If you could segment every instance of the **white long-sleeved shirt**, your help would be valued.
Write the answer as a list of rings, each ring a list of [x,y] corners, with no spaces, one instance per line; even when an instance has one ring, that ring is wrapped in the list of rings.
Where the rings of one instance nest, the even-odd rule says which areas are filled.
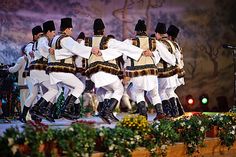
[[[22,75],[24,71],[26,65],[26,61],[25,56],[23,56],[19,58],[18,59],[15,65],[14,66],[9,68],[9,72],[12,73],[18,72],[18,85],[25,85],[25,78],[22,77]]]
[[[62,49],[56,49],[55,52],[55,56],[56,60],[60,60],[63,59],[68,58],[75,55],[88,59],[90,57],[91,51],[92,48],[90,47],[84,46],[84,45],[79,43],[70,37],[65,37],[60,41]],[[60,36],[61,35],[57,35],[56,38],[55,36],[52,42],[52,45],[56,45],[55,44],[57,40]]]
[[[43,56],[44,58],[48,58],[50,46],[49,48],[49,41],[47,37],[45,36],[41,37],[38,39],[38,46],[37,47],[38,51],[42,57]]]
[[[25,52],[29,63],[32,63],[30,62],[34,60],[30,55],[30,54],[33,50],[33,42],[31,42],[27,44],[25,48]],[[29,67],[29,64],[28,65]]]
[[[175,55],[170,53],[163,43],[159,42],[161,41],[156,41],[156,46],[158,54],[154,54],[157,55],[161,56],[159,57],[161,58],[166,62],[174,66],[175,66],[176,62],[176,58]]]

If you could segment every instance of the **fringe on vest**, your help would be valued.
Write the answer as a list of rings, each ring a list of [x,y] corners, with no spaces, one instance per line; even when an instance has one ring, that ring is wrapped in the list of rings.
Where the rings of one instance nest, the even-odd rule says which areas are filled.
[[[169,77],[174,75],[177,74],[177,66],[173,66],[171,67],[164,69],[166,70],[162,69],[158,69],[158,77],[161,78]]]
[[[46,70],[47,75],[48,74],[52,72],[58,72],[71,73],[76,74],[76,67],[71,67],[71,64],[56,62],[51,62],[50,64],[49,62]]]
[[[116,75],[120,74],[120,68],[118,67],[119,66],[111,63],[98,61],[97,62],[91,63],[88,67],[85,72],[86,76],[91,76],[91,75],[100,71],[102,71],[112,74]]]
[[[182,67],[182,69],[178,68],[177,69],[178,78],[180,78],[184,77],[186,72],[185,71]]]
[[[157,67],[153,64],[148,64],[150,65],[133,66],[135,67],[129,66],[127,67],[125,72],[125,76],[128,77],[135,77],[149,75],[158,75],[158,71]]]
[[[46,58],[43,57],[39,59],[31,62],[29,68],[31,70],[46,70],[48,62]]]
[[[86,75],[85,70],[86,72],[86,69],[81,67],[76,67],[76,73],[81,73],[81,75],[85,76]]]

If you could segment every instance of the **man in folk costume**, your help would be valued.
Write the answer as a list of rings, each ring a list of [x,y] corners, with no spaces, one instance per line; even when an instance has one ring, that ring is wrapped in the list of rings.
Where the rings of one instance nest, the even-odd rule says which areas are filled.
[[[94,83],[89,79],[88,78],[85,74],[86,67],[87,63],[87,59],[79,56],[76,56],[75,62],[76,66],[76,75],[81,81],[85,86],[85,89],[81,96],[82,100],[82,105],[86,107],[87,106],[89,106],[92,98],[92,94],[90,93],[93,89],[94,87]],[[79,43],[83,45],[84,45],[85,34],[82,31],[78,36],[76,40]],[[80,102],[80,98],[78,98],[75,103],[75,114],[79,114],[81,109],[79,104]]]
[[[184,114],[184,110],[182,104],[181,104],[179,99],[176,93],[175,94],[175,90],[178,86],[183,85],[185,84],[184,79],[185,72],[183,68],[184,64],[183,59],[183,55],[182,50],[178,43],[176,41],[177,35],[178,37],[179,29],[174,25],[170,25],[167,31],[168,39],[172,41],[175,46],[176,50],[176,53],[178,53],[177,63],[177,72],[178,78],[176,78],[177,85],[176,88],[171,88],[167,91],[170,99],[169,99],[171,103],[177,104],[179,113],[179,117],[180,116]]]
[[[44,94],[40,99],[37,104],[39,105],[39,110],[35,110],[34,113],[38,116],[42,118],[46,118],[48,120],[52,122],[54,122],[54,120],[51,111],[53,105],[54,99],[54,95],[58,92],[57,87],[56,85],[52,85],[50,84],[49,75],[45,75],[47,76],[47,80],[45,81],[47,86],[45,87],[49,89],[48,92],[44,93]],[[43,23],[43,31],[44,35],[39,38],[37,48],[39,53],[46,59],[48,59],[49,54],[55,50],[49,46],[50,41],[52,40],[55,35],[55,26],[53,21],[51,20],[50,20]],[[33,114],[33,110],[32,109],[32,112]],[[36,108],[35,108],[34,109],[38,109]]]
[[[43,33],[41,26],[37,25],[39,26],[35,26],[32,30],[33,41],[30,42],[26,45],[24,50],[26,54],[27,58],[25,67],[25,71],[23,73],[23,77],[25,78],[27,86],[29,90],[29,94],[24,104],[22,113],[21,114],[19,118],[19,119],[22,123],[26,123],[26,117],[29,110],[36,98],[38,94],[38,86],[33,83],[35,82],[31,76],[30,75],[29,68],[30,62],[34,60],[34,56],[33,47],[34,44]],[[32,119],[37,120],[36,117],[33,116]]]
[[[66,99],[62,111],[61,116],[68,119],[77,119],[78,117],[79,116],[75,115],[74,108],[75,102],[79,97],[82,93],[84,90],[84,85],[75,75],[76,71],[75,58],[73,55],[77,55],[81,57],[86,58],[88,59],[91,54],[92,51],[98,53],[98,49],[92,49],[91,47],[87,47],[81,44],[80,44],[71,37],[72,33],[72,19],[70,18],[62,18],[60,27],[61,33],[53,38],[51,45],[55,49],[55,53],[51,53],[49,57],[49,63],[47,68],[47,72],[49,73],[51,84],[63,83],[64,84],[71,88],[71,91],[69,95]]]
[[[48,73],[47,75],[45,70],[46,70],[48,62],[48,59],[49,53],[54,51],[55,50],[50,47],[49,48],[49,43],[55,35],[55,26],[53,21],[51,20],[50,20],[43,23],[43,29],[44,35],[39,38],[36,43],[34,47],[35,57],[35,61],[31,62],[30,69],[30,75],[34,78],[35,82],[35,84],[37,83],[41,84],[47,88],[48,90],[38,101],[30,111],[31,115],[35,115],[41,118],[46,118],[46,119],[51,122],[55,122],[50,111],[52,107],[54,95],[57,94],[57,86],[55,85],[51,85]]]
[[[161,57],[161,59],[157,66],[158,68],[158,73],[159,93],[162,100],[163,109],[165,113],[166,114],[171,117],[174,117],[178,115],[178,109],[177,105],[170,102],[169,97],[167,93],[167,90],[171,88],[176,87],[176,79],[177,75],[176,74],[176,70],[177,66],[176,65],[165,60]],[[166,25],[163,23],[158,23],[155,30],[156,34],[156,39],[164,44],[170,53],[177,56],[176,50],[174,44],[169,40],[168,40],[166,32]],[[175,59],[175,64],[176,62],[176,56]]]
[[[10,73],[14,73],[18,72],[18,87],[20,91],[20,98],[21,108],[21,112],[23,111],[23,107],[26,99],[29,93],[28,90],[26,83],[25,77],[23,77],[23,75],[27,62],[27,58],[25,52],[25,46],[27,45],[24,45],[21,49],[21,57],[17,59],[17,60],[16,64],[8,69]]]
[[[156,51],[158,46],[155,38],[149,38],[146,33],[146,26],[145,21],[141,20],[139,20],[135,27],[136,34],[136,38],[135,38],[131,40],[126,40],[125,42],[129,43],[141,48],[146,51],[150,54],[146,56],[143,55],[138,61],[134,61],[133,59],[127,58],[126,61],[126,67],[125,71],[126,75],[127,76],[131,78],[130,82],[132,82],[133,86],[132,84],[131,92],[136,94],[134,96],[130,96],[136,101],[137,105],[137,112],[141,115],[147,117],[147,110],[145,101],[145,97],[144,95],[146,90],[149,94],[151,99],[151,101],[155,106],[155,108],[157,112],[155,119],[161,119],[165,117],[165,115],[163,111],[160,97],[158,93],[158,86],[157,79],[158,71],[156,65],[158,62],[160,58],[158,52]]]

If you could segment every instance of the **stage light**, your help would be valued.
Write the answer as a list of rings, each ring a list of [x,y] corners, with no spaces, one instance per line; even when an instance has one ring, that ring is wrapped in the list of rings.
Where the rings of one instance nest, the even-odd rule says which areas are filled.
[[[203,105],[207,105],[209,102],[209,98],[207,94],[202,94],[199,98],[200,103]]]
[[[186,95],[186,101],[188,105],[193,105],[194,103],[194,99],[192,95],[188,95],[187,97]]]

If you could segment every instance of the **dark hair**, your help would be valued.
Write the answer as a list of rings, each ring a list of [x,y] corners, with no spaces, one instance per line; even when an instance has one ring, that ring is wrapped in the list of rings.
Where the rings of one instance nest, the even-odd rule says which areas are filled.
[[[94,30],[94,35],[104,35],[104,29],[100,30]]]
[[[60,27],[60,31],[63,32],[68,28],[66,28]]]
[[[147,36],[147,33],[144,31],[137,31],[136,35],[139,36]]]
[[[150,37],[156,37],[155,34],[151,34]]]
[[[115,39],[115,36],[111,34],[107,35],[108,39],[109,38]]]

